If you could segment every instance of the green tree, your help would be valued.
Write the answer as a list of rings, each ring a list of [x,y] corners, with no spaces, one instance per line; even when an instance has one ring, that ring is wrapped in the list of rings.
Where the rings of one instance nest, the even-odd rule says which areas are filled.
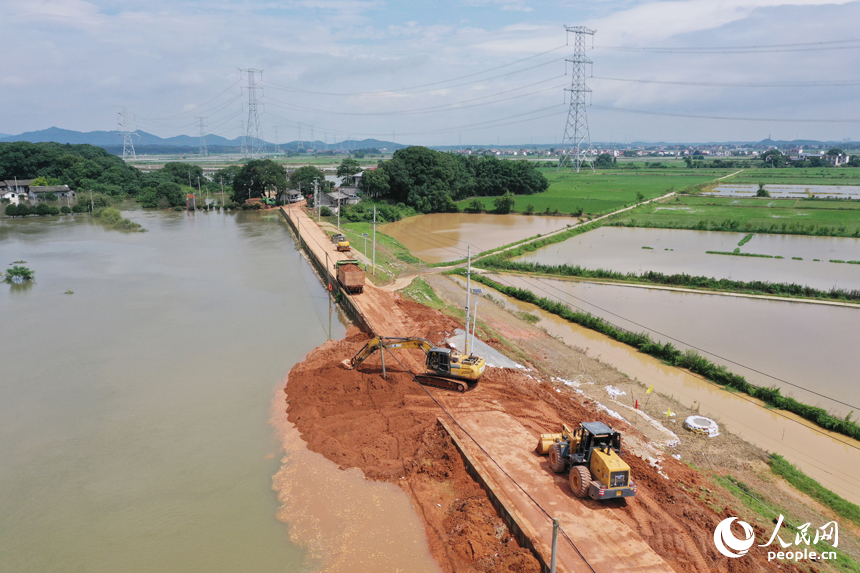
[[[390,191],[390,186],[388,180],[388,175],[384,169],[379,168],[365,171],[360,181],[359,186],[363,194],[368,197],[375,199],[387,196]]]
[[[8,205],[7,205],[4,211],[6,216],[11,217],[19,216],[18,215],[18,206],[15,204],[10,204]]]
[[[28,281],[33,280],[35,273],[36,272],[26,267],[14,265],[5,273],[4,281],[10,283],[22,283]]]
[[[760,157],[762,161],[765,166],[777,168],[778,167],[783,167],[786,159],[784,155],[778,150],[774,149],[770,149],[761,155]]]
[[[17,216],[26,217],[33,213],[33,211],[27,204],[21,203],[17,206]]]
[[[595,168],[607,169],[615,166],[616,162],[615,158],[611,154],[607,153],[601,153],[594,162]]]
[[[39,216],[46,216],[51,214],[50,209],[48,205],[44,203],[40,203],[35,210],[35,214]]]
[[[304,195],[312,194],[314,186],[314,180],[317,179],[319,181],[320,189],[325,189],[325,176],[318,168],[311,166],[304,166],[297,169],[291,174],[289,179],[291,187],[298,190]]]
[[[44,177],[38,177],[34,179],[33,179],[30,184],[31,187],[40,186],[47,186],[49,185],[48,180]]]
[[[835,156],[844,154],[844,151],[840,148],[831,148],[827,153],[826,155]]]
[[[287,178],[284,170],[280,165],[269,159],[249,161],[236,175],[233,182],[234,198],[237,202],[243,202],[250,198],[262,197],[265,192],[281,192],[287,189]]]
[[[344,178],[347,185],[352,185],[353,181],[354,181],[353,176],[357,173],[361,171],[360,163],[355,159],[347,157],[343,159],[336,172],[337,176]]]
[[[202,184],[205,180],[202,169],[200,166],[182,162],[168,162],[162,169],[157,172],[159,176],[162,180],[169,181],[182,185],[188,185],[197,189],[198,176]]]
[[[524,211],[524,213],[529,215],[534,214],[535,210],[535,208],[533,204],[529,203],[526,207]]]
[[[646,198],[644,194],[640,192],[637,192],[636,195],[636,202],[639,203],[643,202],[645,199]]]
[[[765,185],[766,184],[762,183],[757,184],[759,185],[758,189],[756,193],[756,197],[770,197],[770,196],[769,192],[765,189]]]
[[[510,213],[514,206],[515,202],[514,195],[509,191],[502,196],[495,199],[494,202],[495,212],[501,214],[506,214]]]
[[[466,209],[469,212],[475,213],[479,213],[483,212],[484,208],[483,202],[478,199],[472,199],[469,203]]]

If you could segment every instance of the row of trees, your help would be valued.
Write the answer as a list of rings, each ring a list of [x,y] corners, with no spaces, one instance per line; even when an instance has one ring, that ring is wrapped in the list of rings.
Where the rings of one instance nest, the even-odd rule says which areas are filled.
[[[360,186],[363,193],[373,199],[385,199],[408,206],[421,213],[457,211],[455,202],[469,197],[511,194],[518,195],[537,193],[548,189],[548,181],[530,162],[500,160],[494,156],[468,157],[435,151],[425,147],[413,146],[396,151],[391,160],[380,163],[377,169],[366,171],[362,176]]]

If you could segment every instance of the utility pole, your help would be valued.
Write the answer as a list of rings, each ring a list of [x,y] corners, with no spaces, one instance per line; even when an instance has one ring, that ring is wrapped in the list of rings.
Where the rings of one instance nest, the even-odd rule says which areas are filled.
[[[136,159],[136,155],[134,150],[132,138],[133,130],[131,126],[133,116],[128,107],[124,107],[118,114],[120,133],[123,137],[123,154],[122,156],[124,160],[130,157],[132,159]]]
[[[376,205],[374,205],[373,224],[373,250],[372,271],[372,275],[375,276],[375,265],[376,243]]]
[[[468,244],[467,259],[467,293],[465,327],[465,354],[470,356],[469,333],[470,317],[469,319],[470,305],[471,283],[470,279],[471,275],[471,244]]]
[[[592,91],[585,83],[585,65],[594,63],[585,56],[585,35],[594,35],[596,31],[583,26],[571,27],[565,25],[566,33],[575,33],[574,46],[574,53],[572,57],[566,58],[566,62],[572,62],[572,73],[571,86],[564,89],[570,92],[570,106],[562,144],[562,148],[557,171],[561,169],[567,161],[571,161],[573,169],[578,173],[583,163],[589,161],[591,167],[594,172],[594,162],[587,159],[591,155],[592,149],[586,112],[586,94]]]
[[[224,188],[223,181],[223,177],[220,177],[221,190],[222,196],[222,205],[225,204]]]
[[[302,140],[302,130],[301,123],[298,123],[298,135],[297,148],[297,152],[300,152],[300,148]]]
[[[209,156],[205,138],[205,127],[204,122],[207,117],[198,117],[196,118],[199,122],[198,128],[199,136],[199,151],[198,155],[202,157],[205,156]]]
[[[318,178],[314,178],[314,208],[317,213],[317,223],[320,219],[320,210],[319,201],[318,194],[319,196],[318,189],[318,182],[319,184]]]
[[[257,87],[256,80],[257,73],[262,79],[262,70],[252,69],[240,69],[240,73],[244,74],[247,73],[248,79],[248,84],[247,88],[248,96],[248,118],[245,131],[246,147],[245,158],[256,159],[263,157],[266,153],[266,148],[258,110],[259,105],[257,99],[257,90],[262,88]]]

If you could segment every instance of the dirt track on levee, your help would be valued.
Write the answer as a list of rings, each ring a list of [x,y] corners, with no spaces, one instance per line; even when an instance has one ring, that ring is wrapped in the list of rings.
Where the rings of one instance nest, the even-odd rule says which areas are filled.
[[[495,416],[537,440],[538,433],[557,431],[562,422],[601,420],[621,431],[629,443],[648,441],[634,428],[595,409],[595,403],[544,380],[538,369],[529,372],[489,367],[476,387],[464,394],[421,388],[395,360],[386,359],[388,378],[383,380],[378,353],[356,370],[348,370],[340,363],[358,352],[369,337],[353,327],[342,341],[330,341],[313,351],[290,371],[286,390],[289,420],[294,423],[310,447],[343,467],[359,467],[368,478],[393,482],[409,493],[424,524],[431,550],[445,571],[539,571],[539,562],[507,533],[486,494],[466,472],[462,458],[436,420],[447,415],[431,397],[435,397],[455,418],[479,420],[481,416]],[[570,506],[550,509],[581,516],[578,523],[561,523],[596,571],[671,570],[682,572],[731,571],[793,571],[793,565],[783,563],[781,568],[752,553],[742,559],[728,559],[717,552],[712,541],[715,525],[727,516],[710,509],[708,482],[695,471],[665,454],[657,467],[629,452],[626,457],[638,488],[637,497],[626,502],[599,502],[573,498],[563,476],[555,476],[533,452],[525,451],[545,472],[551,488]],[[460,325],[444,314],[372,287],[365,290],[363,307],[370,322],[385,335],[421,336],[440,344]],[[409,370],[418,371],[424,359],[420,352],[400,350],[396,354]],[[591,570],[582,561],[567,570]],[[523,449],[523,444],[511,442],[510,447]]]

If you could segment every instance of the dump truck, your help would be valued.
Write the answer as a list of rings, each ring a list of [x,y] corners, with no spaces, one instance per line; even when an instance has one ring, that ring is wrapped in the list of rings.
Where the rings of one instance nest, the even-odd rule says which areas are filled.
[[[349,369],[355,369],[366,359],[378,350],[382,351],[383,375],[385,370],[384,350],[389,350],[397,348],[410,348],[421,349],[426,356],[424,373],[415,375],[416,380],[422,384],[463,392],[467,389],[470,382],[477,382],[486,367],[486,362],[482,357],[452,353],[450,349],[435,346],[431,341],[417,337],[374,337],[350,360],[346,360],[342,363]]]
[[[630,477],[630,466],[620,458],[621,442],[621,434],[602,422],[583,422],[579,427],[572,431],[567,425],[563,425],[561,434],[541,434],[536,450],[541,455],[549,454],[549,466],[556,473],[562,473],[569,470],[569,483],[572,493],[577,497],[583,498],[588,496],[596,500],[604,500],[636,496],[636,487]]]
[[[359,260],[342,260],[335,263],[337,281],[346,291],[352,294],[359,294],[363,292],[363,288],[365,281],[365,272],[360,266]]]
[[[350,252],[350,243],[343,234],[336,234],[332,235],[331,239],[334,244],[336,244],[336,250],[340,252]]]

